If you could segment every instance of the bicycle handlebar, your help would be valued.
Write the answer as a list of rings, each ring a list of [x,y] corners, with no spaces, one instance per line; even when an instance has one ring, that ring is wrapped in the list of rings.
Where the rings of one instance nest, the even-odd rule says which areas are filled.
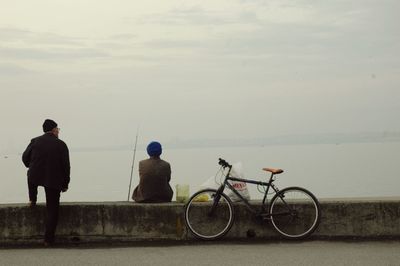
[[[221,158],[219,158],[219,160],[218,164],[222,166],[224,168],[228,167],[231,168],[232,168],[232,164],[231,166],[228,162]]]

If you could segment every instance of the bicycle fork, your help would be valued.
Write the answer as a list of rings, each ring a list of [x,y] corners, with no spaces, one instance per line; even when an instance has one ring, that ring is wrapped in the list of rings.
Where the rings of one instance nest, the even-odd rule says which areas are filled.
[[[221,197],[221,195],[224,189],[224,185],[221,185],[218,189],[214,196],[213,203],[211,210],[209,211],[207,215],[210,217],[212,217],[213,216],[218,204]]]

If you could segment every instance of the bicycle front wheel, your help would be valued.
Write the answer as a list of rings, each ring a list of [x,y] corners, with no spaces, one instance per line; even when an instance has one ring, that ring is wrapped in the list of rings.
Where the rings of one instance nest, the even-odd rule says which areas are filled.
[[[270,210],[272,224],[277,231],[286,238],[295,239],[301,239],[306,237],[313,233],[319,225],[321,213],[319,202],[313,194],[304,188],[296,187],[289,187],[278,192],[271,201]]]
[[[198,238],[205,240],[214,240],[223,236],[229,231],[232,226],[234,218],[234,211],[232,203],[228,196],[222,193],[218,194],[216,189],[206,189],[197,192],[191,197],[185,207],[185,222],[188,229]]]

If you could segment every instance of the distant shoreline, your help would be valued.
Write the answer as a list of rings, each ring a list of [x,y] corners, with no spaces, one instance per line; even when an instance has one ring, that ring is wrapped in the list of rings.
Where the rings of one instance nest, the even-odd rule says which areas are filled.
[[[334,145],[364,143],[395,143],[400,142],[400,132],[376,132],[358,133],[322,134],[296,135],[277,136],[261,138],[225,139],[218,138],[212,139],[188,139],[176,138],[173,140],[163,142],[163,147],[167,149],[182,149],[205,148],[244,147],[253,147],[298,145],[317,145],[326,144]],[[75,152],[115,151],[128,151],[133,150],[133,146],[128,144],[122,144],[118,145],[91,146],[83,147],[78,147],[70,146],[70,151]],[[4,158],[13,154],[20,154],[22,150],[10,149],[8,152],[0,150],[0,158]],[[147,144],[139,143],[137,149],[144,150]]]
[[[307,139],[297,140],[293,139],[279,140],[256,140],[252,139],[246,140],[199,140],[181,141],[167,142],[162,145],[167,149],[172,149],[215,148],[242,147],[253,147],[276,146],[308,145],[334,145],[366,143],[396,143],[400,142],[400,138],[373,138],[349,139],[345,138],[331,139],[328,138],[324,139]],[[130,145],[120,145],[118,146],[88,147],[71,148],[71,151],[76,152],[110,151],[128,151],[134,148]],[[138,149],[145,149],[146,145],[144,144],[138,144]]]

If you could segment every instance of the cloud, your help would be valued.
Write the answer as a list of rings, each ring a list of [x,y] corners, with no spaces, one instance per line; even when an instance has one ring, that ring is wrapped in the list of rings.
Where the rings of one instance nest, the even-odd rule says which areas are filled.
[[[54,48],[50,49],[46,48],[20,48],[0,47],[0,57],[4,58],[16,60],[73,60],[77,59],[98,58],[103,58],[109,56],[105,53],[94,49],[84,48],[86,49],[79,48],[75,49],[59,48]]]
[[[137,39],[138,35],[137,34],[123,33],[124,34],[119,34],[111,35],[109,38],[109,40],[120,40],[124,41],[129,40]]]
[[[0,64],[0,76],[8,77],[11,76],[16,76],[21,75],[34,73],[34,71],[12,64]]]
[[[214,26],[219,26],[237,24],[257,23],[257,17],[255,12],[249,11],[241,11],[239,10],[232,12],[217,10],[206,10],[205,8],[198,6],[193,6],[191,7],[175,8],[163,13],[156,13],[143,16],[139,19],[134,19],[135,23],[146,24],[158,24],[168,26],[207,26],[209,25]],[[132,21],[132,19],[128,19],[128,21]]]
[[[44,61],[49,60],[69,60],[108,57],[107,53],[101,50],[93,48],[87,45],[84,39],[61,36],[57,34],[49,33],[37,32],[16,28],[0,28],[0,53],[1,58],[15,63],[22,60],[40,60]]]
[[[24,29],[16,28],[9,28],[11,27],[6,28],[2,27],[4,28],[0,28],[0,40],[3,44],[6,43],[13,43],[17,42],[32,46],[33,45],[41,45],[64,46],[71,46],[76,47],[76,46],[80,47],[84,46],[82,39],[62,36],[53,33],[37,32],[32,31]]]
[[[177,50],[186,49],[191,49],[204,48],[204,44],[205,43],[200,40],[192,40],[184,39],[180,40],[162,39],[157,39],[159,40],[154,40],[146,42],[144,45],[150,47],[160,49],[179,49]]]

